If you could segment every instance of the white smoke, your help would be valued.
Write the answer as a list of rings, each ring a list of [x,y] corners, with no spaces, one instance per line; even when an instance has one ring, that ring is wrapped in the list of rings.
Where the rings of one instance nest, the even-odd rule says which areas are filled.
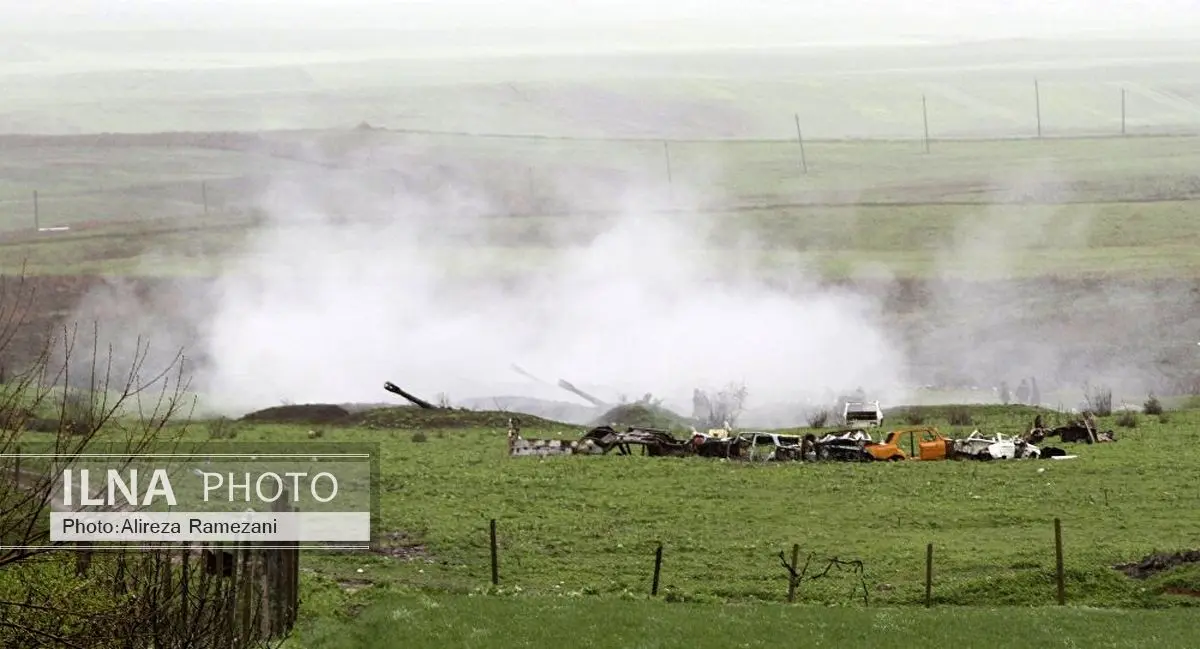
[[[108,288],[88,295],[75,318],[129,323],[150,339],[186,343],[203,409],[233,414],[284,403],[393,401],[381,390],[387,379],[427,398],[446,393],[455,401],[500,395],[576,400],[552,384],[561,377],[609,401],[651,393],[686,413],[694,388],[716,389],[737,381],[749,390],[748,409],[782,403],[803,404],[862,387],[877,398],[898,398],[905,383],[902,346],[888,336],[876,300],[852,292],[819,287],[812,271],[797,263],[777,270],[770,287],[760,278],[761,248],[749,232],[699,216],[700,210],[660,210],[665,205],[696,204],[679,183],[669,191],[631,186],[608,199],[616,217],[567,216],[540,224],[541,233],[525,233],[523,221],[497,217],[485,191],[460,184],[435,192],[384,196],[343,176],[276,182],[261,200],[268,221],[245,241],[210,288],[148,299]],[[515,363],[547,381],[542,385],[512,371]],[[105,331],[133,335],[129,326]]]

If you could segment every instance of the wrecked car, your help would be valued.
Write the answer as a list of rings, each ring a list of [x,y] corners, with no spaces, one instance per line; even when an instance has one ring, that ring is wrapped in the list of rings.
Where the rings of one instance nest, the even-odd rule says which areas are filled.
[[[1039,458],[1041,454],[1040,449],[1022,438],[1009,436],[998,433],[990,436],[983,435],[976,429],[967,437],[963,439],[953,440],[953,456],[958,457],[982,460]]]
[[[824,461],[870,461],[874,459],[866,450],[866,445],[873,442],[870,435],[860,430],[837,433],[829,433],[813,441],[816,459]]]
[[[899,461],[908,459],[931,460],[943,460],[950,457],[952,442],[941,434],[936,427],[928,426],[913,427],[897,429],[889,432],[882,442],[866,444],[865,449],[876,461]],[[907,438],[908,453],[906,453],[902,445]]]
[[[688,441],[676,439],[666,430],[643,427],[629,427],[624,431],[618,431],[610,426],[600,426],[592,429],[583,436],[583,440],[589,441],[601,449],[604,455],[615,449],[622,455],[632,455],[632,446],[642,446],[644,456],[681,456],[690,454],[692,450]]]
[[[732,445],[738,448],[739,452],[731,457],[745,458],[750,461],[796,461],[802,459],[803,453],[803,441],[800,436],[792,435],[783,435],[765,432],[748,432],[739,434],[732,440]]]

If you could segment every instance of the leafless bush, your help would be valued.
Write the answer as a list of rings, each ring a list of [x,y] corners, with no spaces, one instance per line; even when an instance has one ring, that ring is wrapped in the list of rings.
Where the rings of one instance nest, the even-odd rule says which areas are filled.
[[[1112,406],[1112,402],[1113,398],[1111,389],[1103,387],[1095,387],[1095,389],[1086,383],[1084,389],[1086,403],[1090,412],[1099,417],[1104,417],[1111,416],[1113,411]]]
[[[233,439],[237,437],[240,427],[238,422],[227,417],[221,416],[207,422],[207,432],[210,439],[222,440],[223,439]]]
[[[169,610],[180,611],[179,597],[160,576],[168,567],[162,561],[123,563],[119,556],[101,552],[92,563],[92,575],[78,574],[70,544],[51,542],[46,522],[56,489],[56,477],[81,462],[81,455],[102,444],[119,448],[128,459],[150,450],[167,451],[185,435],[191,412],[185,361],[181,352],[161,368],[149,367],[149,344],[140,338],[130,353],[118,355],[110,348],[77,346],[77,327],[62,327],[22,369],[10,366],[0,391],[0,454],[14,455],[40,442],[52,447],[56,456],[17,466],[13,460],[0,462],[0,537],[6,545],[0,554],[0,647],[47,646],[114,648],[131,646],[192,647],[246,647],[247,642],[223,643],[204,624],[163,626]],[[0,357],[10,358],[17,332],[28,325],[33,291],[23,292],[26,280],[0,277]],[[128,581],[121,594],[107,588],[119,577]],[[121,470],[130,465],[114,459],[108,467]],[[33,427],[45,433],[27,433]]]
[[[827,409],[821,409],[809,414],[807,418],[807,423],[810,428],[824,428],[826,425],[830,416],[830,411]]]
[[[744,408],[744,403],[747,396],[747,389],[744,384],[736,383],[730,383],[723,389],[715,393],[710,394],[699,390],[699,395],[707,405],[707,412],[701,414],[699,424],[704,427],[711,428],[720,428],[725,426],[734,427]]]

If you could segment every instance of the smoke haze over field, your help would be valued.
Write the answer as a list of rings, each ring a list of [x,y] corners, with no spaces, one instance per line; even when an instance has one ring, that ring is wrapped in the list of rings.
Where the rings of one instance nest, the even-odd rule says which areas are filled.
[[[997,204],[961,219],[958,233],[939,256],[936,277],[922,283],[872,279],[835,289],[799,263],[775,271],[769,285],[757,270],[763,245],[742,221],[703,216],[703,206],[722,197],[685,194],[684,188],[715,185],[677,179],[671,191],[653,183],[624,182],[607,193],[612,217],[566,216],[539,232],[519,235],[484,188],[457,180],[453,189],[398,196],[369,183],[363,170],[278,176],[259,200],[268,217],[211,285],[137,295],[119,282],[90,293],[73,316],[78,322],[102,321],[101,343],[128,358],[139,334],[155,346],[146,370],[155,370],[183,345],[205,409],[235,414],[283,403],[387,401],[380,386],[387,379],[429,399],[444,392],[454,402],[487,406],[491,396],[579,401],[552,384],[561,377],[610,402],[650,393],[689,413],[691,392],[744,381],[750,395],[745,423],[799,424],[805,404],[824,405],[858,387],[889,405],[916,398],[915,385],[981,389],[976,399],[994,402],[993,386],[1036,376],[1045,394],[1064,389],[1072,406],[1086,383],[1111,386],[1127,397],[1161,389],[1163,342],[1193,335],[1196,293],[1189,283],[1148,295],[1144,288],[1115,281],[971,280],[973,273],[1002,278],[1023,273],[1013,262],[1018,251],[1032,248],[1055,254],[1090,237],[1087,213],[1064,219],[1053,203],[1070,199],[1070,180],[1048,162],[997,180]],[[562,197],[606,195],[579,175],[563,174]],[[1034,196],[1045,204],[1026,207],[1003,202]],[[660,210],[669,200],[696,208],[668,213]],[[515,363],[544,381],[540,383],[512,371]]]
[[[793,274],[790,294],[764,286],[747,271],[752,260],[733,251],[716,258],[704,252],[706,225],[698,219],[649,213],[652,197],[624,196],[622,213],[587,244],[557,252],[530,277],[514,283],[470,276],[448,259],[470,260],[475,251],[490,252],[477,202],[465,201],[428,203],[416,198],[401,200],[386,218],[363,218],[339,223],[310,207],[318,201],[296,194],[274,194],[270,208],[273,224],[255,236],[231,270],[218,280],[201,347],[207,360],[200,370],[198,387],[210,393],[212,405],[242,410],[287,401],[360,401],[378,398],[382,380],[391,379],[427,397],[443,391],[455,399],[513,394],[562,399],[567,393],[524,380],[510,369],[515,363],[552,382],[565,377],[612,400],[622,393],[636,399],[647,391],[686,405],[694,387],[719,388],[731,381],[746,381],[756,403],[826,398],[826,389],[850,390],[859,385],[885,392],[899,387],[904,360],[876,319],[876,304],[852,294],[818,289],[801,268]]]

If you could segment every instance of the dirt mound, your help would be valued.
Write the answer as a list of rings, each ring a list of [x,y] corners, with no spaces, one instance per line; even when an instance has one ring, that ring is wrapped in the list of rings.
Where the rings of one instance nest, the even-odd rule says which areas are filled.
[[[663,408],[643,403],[633,403],[620,405],[610,409],[593,422],[593,426],[601,426],[605,425],[619,427],[644,427],[662,429],[685,429],[691,426],[690,422],[681,416]]]
[[[1159,573],[1190,564],[1200,564],[1200,550],[1193,550],[1167,554],[1162,553],[1150,555],[1137,562],[1114,566],[1114,568],[1135,579],[1146,579]]]
[[[331,404],[303,404],[272,407],[250,413],[242,417],[242,421],[259,423],[329,425],[333,424],[350,423],[351,415],[346,409],[340,406]]]
[[[413,406],[398,406],[370,410],[357,417],[357,423],[365,428],[380,429],[425,429],[448,428],[489,428],[503,430],[507,429],[509,417],[518,417],[522,428],[573,428],[573,426],[522,413],[449,409],[424,409]]]

